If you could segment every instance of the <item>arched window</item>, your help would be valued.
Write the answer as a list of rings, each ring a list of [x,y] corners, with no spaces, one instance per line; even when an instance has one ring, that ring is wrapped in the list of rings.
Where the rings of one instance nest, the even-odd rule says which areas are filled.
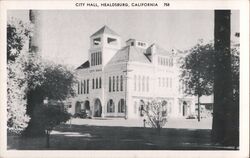
[[[125,103],[124,99],[121,99],[118,103],[118,113],[124,113],[125,111]]]
[[[110,99],[107,104],[107,111],[108,113],[112,113],[115,112],[115,107],[114,103],[112,99]]]

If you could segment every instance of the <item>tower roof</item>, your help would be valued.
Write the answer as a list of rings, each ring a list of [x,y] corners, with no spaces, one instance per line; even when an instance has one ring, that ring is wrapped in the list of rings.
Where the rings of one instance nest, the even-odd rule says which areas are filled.
[[[104,25],[103,27],[96,32],[90,36],[90,37],[105,33],[108,34],[119,36],[119,35],[108,27],[109,26]]]

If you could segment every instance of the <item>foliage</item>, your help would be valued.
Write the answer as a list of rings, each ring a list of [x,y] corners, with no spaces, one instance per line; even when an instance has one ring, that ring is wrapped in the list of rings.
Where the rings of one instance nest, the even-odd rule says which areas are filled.
[[[184,58],[181,67],[182,71],[181,75],[181,79],[187,87],[186,86],[185,93],[194,95],[199,96],[205,95],[209,95],[212,93],[213,87],[213,71],[215,67],[213,58],[214,58],[213,48],[212,44],[205,44],[199,43],[189,50],[187,54]]]
[[[33,112],[36,120],[35,122],[46,131],[47,141],[47,147],[49,147],[49,137],[51,132],[56,126],[69,120],[71,115],[70,115],[64,107],[59,105],[47,105],[49,106],[42,105],[38,105],[40,106],[36,106]]]
[[[16,19],[11,19],[7,25],[7,82],[7,130],[19,134],[26,128],[30,118],[26,114],[26,108],[27,104],[25,99],[26,97],[25,93],[27,89],[27,83],[26,76],[24,72],[25,67],[24,64],[27,59],[28,51],[27,42],[31,33],[31,29],[30,24],[24,24],[23,22]]]
[[[148,124],[151,128],[155,128],[158,132],[160,135],[161,128],[166,124],[167,120],[167,103],[164,101],[158,101],[154,100],[150,102],[149,101],[146,105],[146,108],[142,109],[144,113],[146,116],[146,124]]]
[[[29,38],[32,34],[32,25],[29,23],[25,23],[17,19],[13,18],[9,20],[7,24],[7,60],[10,61],[15,61],[15,60],[21,53],[25,46],[26,46],[26,50],[27,49]]]
[[[202,42],[196,45],[188,51],[187,51],[185,56],[180,60],[181,64],[181,80],[187,85],[187,89],[184,91],[188,94],[197,95],[209,95],[213,92],[214,76],[214,72],[216,68],[215,63],[215,55],[214,47],[212,43],[204,44],[203,45]],[[231,64],[234,91],[237,92],[239,91],[239,48],[238,46],[231,48],[231,60],[232,60]]]

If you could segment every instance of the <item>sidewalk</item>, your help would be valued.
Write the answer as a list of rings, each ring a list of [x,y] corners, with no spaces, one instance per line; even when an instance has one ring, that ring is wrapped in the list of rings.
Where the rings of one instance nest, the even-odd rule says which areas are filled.
[[[110,126],[129,127],[143,127],[143,119],[129,119],[125,120],[124,118],[101,118],[83,119],[75,118],[71,120],[71,124],[74,125],[82,125],[101,126]],[[171,128],[190,129],[212,129],[212,118],[210,118],[202,119],[199,123],[197,119],[193,119],[175,118],[171,118],[173,119],[169,119],[165,127],[163,128]],[[67,124],[70,124],[70,121],[68,121]]]

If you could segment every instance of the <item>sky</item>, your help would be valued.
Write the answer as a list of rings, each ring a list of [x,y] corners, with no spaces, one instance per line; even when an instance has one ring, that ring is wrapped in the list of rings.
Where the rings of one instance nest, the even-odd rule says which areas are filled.
[[[149,43],[148,44],[156,43],[166,50],[176,49],[183,50],[189,49],[197,43],[199,39],[203,39],[206,42],[213,41],[214,21],[214,10],[43,10],[41,13],[42,26],[41,30],[42,34],[42,41],[41,52],[43,57],[56,62],[62,63],[76,67],[80,65],[87,60],[88,50],[90,47],[90,41],[89,37],[104,25],[108,26],[114,31],[120,35],[122,39],[122,44],[124,47],[126,39],[133,38]],[[233,41],[238,41],[234,36],[235,32],[239,32],[239,11],[231,11],[231,36]],[[8,12],[8,18],[13,17],[26,21],[28,20],[28,10],[12,10]]]

